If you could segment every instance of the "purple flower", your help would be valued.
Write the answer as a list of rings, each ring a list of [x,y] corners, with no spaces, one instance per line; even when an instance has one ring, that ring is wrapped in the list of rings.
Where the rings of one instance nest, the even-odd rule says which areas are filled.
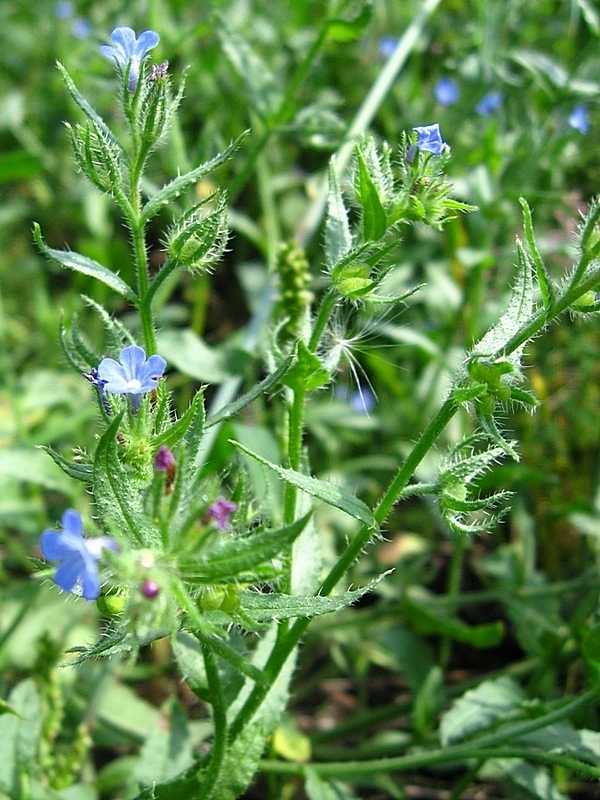
[[[488,116],[503,104],[503,94],[499,91],[491,91],[482,98],[475,108],[477,113],[483,116]]]
[[[112,45],[100,45],[100,51],[106,57],[113,60],[117,66],[124,70],[129,66],[129,91],[134,92],[137,86],[142,62],[149,51],[157,45],[160,39],[159,35],[151,30],[145,30],[137,39],[134,30],[129,27],[122,26],[114,29],[111,34]]]
[[[591,127],[586,107],[582,105],[576,105],[568,119],[568,124],[574,129],[585,135],[590,131]]]
[[[103,382],[103,389],[107,392],[117,394],[126,394],[130,395],[132,413],[135,414],[139,408],[141,400],[141,395],[154,390],[166,367],[166,361],[161,355],[151,355],[146,361],[146,354],[144,349],[135,345],[124,347],[119,356],[120,363],[111,358],[106,358],[101,361],[97,370],[97,378]]]
[[[439,79],[434,88],[434,95],[437,102],[444,106],[448,106],[453,104],[458,100],[459,94],[459,88],[457,82],[453,79],[448,77],[444,77]]]
[[[155,469],[160,472],[167,472],[175,467],[175,459],[170,449],[165,445],[161,445],[155,455],[154,462]]]
[[[54,578],[57,585],[64,591],[70,592],[80,586],[82,596],[87,600],[94,600],[100,596],[100,583],[98,561],[104,548],[118,552],[118,545],[109,537],[98,537],[90,539],[83,538],[83,526],[81,517],[77,511],[68,508],[62,516],[62,532],[48,528],[43,532],[40,539],[41,552],[46,560],[59,562]]]
[[[442,140],[439,125],[436,123],[431,125],[414,127],[413,129],[417,134],[417,142],[408,149],[407,156],[409,163],[414,159],[415,150],[430,152],[435,156],[439,156],[445,153],[448,145]]]
[[[208,509],[208,514],[214,519],[216,528],[219,530],[224,531],[229,529],[229,518],[237,509],[237,505],[233,502],[223,497],[219,497]]]

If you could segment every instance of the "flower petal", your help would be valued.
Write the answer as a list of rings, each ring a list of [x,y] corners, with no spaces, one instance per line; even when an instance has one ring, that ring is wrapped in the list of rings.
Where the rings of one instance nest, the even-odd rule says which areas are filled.
[[[74,589],[80,579],[81,574],[83,570],[83,561],[79,558],[71,557],[61,563],[57,569],[54,576],[54,581],[59,587],[65,591],[70,592]]]
[[[48,529],[43,532],[40,538],[40,547],[42,554],[46,560],[53,561],[58,561],[70,557],[72,550],[71,546],[65,540],[61,533],[56,530]]]
[[[75,509],[66,509],[62,516],[62,524],[63,532],[75,536],[83,537],[83,523],[80,515]]]
[[[104,390],[115,394],[123,393],[128,391],[127,378],[125,371],[122,365],[112,358],[104,358],[100,363],[97,370],[98,376],[104,383]]]
[[[146,30],[140,34],[135,44],[135,55],[141,60],[147,54],[149,50],[157,46],[160,40],[160,36],[153,30]]]
[[[119,356],[120,363],[123,365],[127,379],[128,380],[139,378],[138,372],[146,360],[146,354],[144,349],[136,345],[132,345],[122,349]]]
[[[80,574],[80,578],[82,586],[82,596],[87,600],[94,600],[98,598],[100,594],[100,583],[99,574],[96,562],[91,561]]]

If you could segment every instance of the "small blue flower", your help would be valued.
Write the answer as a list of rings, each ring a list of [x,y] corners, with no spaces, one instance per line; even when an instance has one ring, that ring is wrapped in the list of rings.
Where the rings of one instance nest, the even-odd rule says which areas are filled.
[[[576,105],[568,119],[569,126],[585,135],[590,131],[591,127],[586,107],[582,105]]]
[[[106,548],[116,552],[120,549],[111,537],[84,538],[82,519],[78,512],[72,509],[67,509],[62,516],[62,532],[50,528],[43,532],[40,539],[40,549],[46,560],[59,562],[54,578],[57,585],[64,591],[71,592],[78,586],[82,595],[86,600],[95,600],[100,594],[100,582],[98,564],[102,550]]]
[[[379,51],[381,55],[385,58],[389,58],[394,52],[398,44],[398,38],[390,35],[388,35],[381,38],[379,42]]]
[[[413,151],[414,158],[414,149],[430,152],[437,157],[445,153],[448,146],[442,139],[439,124],[436,123],[431,125],[414,127],[413,129],[417,134],[417,142],[409,149]]]
[[[437,102],[444,106],[448,106],[457,102],[459,95],[459,88],[457,83],[454,79],[447,77],[443,77],[438,80],[434,88],[434,95]]]
[[[111,34],[112,45],[101,45],[100,50],[103,55],[114,60],[117,66],[124,70],[129,66],[129,91],[134,92],[138,83],[141,64],[147,53],[159,43],[160,38],[158,34],[151,30],[145,30],[137,39],[134,30],[126,26],[122,26],[114,29]]]
[[[54,14],[57,19],[63,20],[68,19],[73,15],[74,11],[73,3],[69,0],[58,0],[54,6]]]
[[[75,37],[79,39],[85,39],[89,37],[92,29],[91,25],[88,21],[81,18],[77,18],[73,23],[71,27],[72,32]]]
[[[491,91],[484,96],[475,108],[477,113],[483,116],[488,116],[503,104],[503,94],[499,91]]]
[[[351,408],[358,413],[368,415],[375,407],[377,399],[373,391],[366,387],[360,387],[351,395],[350,402]]]
[[[111,358],[106,358],[101,361],[97,369],[97,379],[103,382],[104,391],[115,394],[126,394],[130,395],[132,413],[137,413],[141,400],[141,395],[154,390],[166,367],[166,360],[160,355],[152,355],[146,361],[146,354],[144,349],[135,345],[124,347],[119,355],[120,363]]]

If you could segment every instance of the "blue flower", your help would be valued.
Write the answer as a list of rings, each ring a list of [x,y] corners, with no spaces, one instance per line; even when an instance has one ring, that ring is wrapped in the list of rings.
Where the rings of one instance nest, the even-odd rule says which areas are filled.
[[[40,539],[41,552],[47,560],[59,562],[54,578],[57,585],[63,590],[69,592],[73,591],[76,587],[80,587],[82,596],[87,600],[95,600],[100,594],[100,583],[98,561],[104,548],[118,552],[118,545],[109,537],[98,537],[90,539],[83,538],[83,526],[81,517],[77,511],[68,508],[62,516],[62,532],[48,528],[43,532]]]
[[[459,89],[458,85],[454,79],[448,77],[444,77],[439,79],[434,88],[434,94],[435,98],[441,105],[446,106],[452,105],[458,100],[459,94]]]
[[[358,413],[368,415],[374,408],[377,402],[377,398],[372,390],[366,387],[360,387],[351,395],[350,402],[351,408]]]
[[[388,35],[381,38],[379,42],[379,52],[383,57],[388,58],[394,53],[398,44],[398,38],[390,35]]]
[[[145,30],[137,39],[133,29],[125,26],[114,28],[111,34],[112,45],[101,45],[100,50],[103,55],[114,60],[117,66],[124,70],[129,66],[129,91],[134,92],[138,83],[141,65],[142,61],[150,50],[156,46],[160,39],[159,35],[151,30]]]
[[[574,108],[568,120],[569,125],[576,130],[585,135],[590,131],[591,127],[586,107],[582,105],[576,105]]]
[[[126,394],[130,395],[132,413],[137,413],[141,400],[141,395],[154,390],[166,367],[166,361],[161,355],[151,355],[146,361],[146,354],[144,349],[135,345],[124,347],[119,356],[120,363],[111,358],[106,358],[101,361],[97,369],[97,378],[102,381],[104,391],[115,394]]]
[[[448,146],[442,139],[439,124],[430,124],[432,125],[414,127],[413,129],[417,134],[417,141],[410,150],[414,148],[423,151],[430,152],[434,155],[439,156],[445,153]]]
[[[499,91],[491,91],[484,96],[475,108],[477,113],[483,116],[488,116],[499,107],[503,104],[503,94]]]

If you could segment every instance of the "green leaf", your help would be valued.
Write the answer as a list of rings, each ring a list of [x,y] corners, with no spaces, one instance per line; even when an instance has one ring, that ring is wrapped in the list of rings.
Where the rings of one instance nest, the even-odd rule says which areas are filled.
[[[190,328],[165,330],[159,332],[157,339],[159,350],[169,363],[176,367],[182,373],[199,381],[214,384],[223,383],[240,373],[239,365],[235,365],[234,352],[226,343],[217,347],[211,347]]]
[[[95,261],[75,252],[58,250],[49,247],[44,243],[38,223],[34,223],[33,230],[35,240],[41,252],[48,258],[58,263],[63,267],[92,277],[104,284],[121,296],[133,303],[137,302],[137,297],[134,291],[115,273]]]
[[[236,576],[273,558],[292,543],[301,533],[312,514],[310,513],[288,526],[252,534],[246,537],[225,540],[210,552],[206,559],[199,559],[188,565],[179,564],[186,581],[208,583],[221,580],[229,580],[234,583]]]
[[[172,697],[165,704],[161,710],[161,718],[159,724],[150,728],[148,735],[141,750],[135,770],[135,778],[141,783],[148,784],[156,782],[165,782],[171,780],[181,773],[193,763],[194,759],[193,747],[186,717],[180,703]]]
[[[260,623],[268,622],[273,619],[284,620],[295,618],[309,618],[335,612],[358,601],[362,597],[373,589],[389,572],[386,572],[361,589],[347,591],[338,595],[330,596],[317,595],[313,596],[298,596],[282,594],[273,592],[265,594],[247,591],[240,594],[241,607],[255,622]]]
[[[309,349],[303,341],[299,339],[297,344],[296,353],[296,360],[286,373],[282,380],[282,383],[295,391],[308,391],[319,388],[327,384],[330,380],[329,372],[325,368],[319,358],[312,352]]]
[[[227,705],[239,692],[246,676],[256,683],[264,683],[268,680],[263,671],[254,666],[248,659],[248,655],[243,635],[237,629],[229,631],[227,640],[215,636],[203,637],[203,641],[211,648],[219,658],[218,663],[222,690]],[[205,662],[197,631],[194,635],[185,631],[179,631],[172,641],[173,650],[180,672],[194,693],[209,703],[211,698],[207,696],[208,688],[208,680],[206,674]]]
[[[329,181],[327,203],[328,208],[325,226],[325,254],[328,267],[332,270],[352,248],[352,238],[349,225],[347,212],[343,200],[335,167],[335,158],[332,157],[329,168]]]
[[[443,747],[461,740],[471,734],[489,727],[495,723],[503,721],[519,712],[521,704],[525,698],[524,691],[509,677],[503,676],[497,679],[485,681],[456,700],[451,707],[442,717],[440,725],[440,737]]]
[[[241,396],[233,402],[229,403],[207,419],[206,424],[207,429],[224,421],[232,417],[248,406],[255,400],[267,392],[279,383],[293,362],[293,356],[288,356],[274,372],[262,381],[254,386],[250,391]]]
[[[260,708],[227,751],[217,786],[212,796],[216,800],[237,800],[249,786],[257,768],[258,762],[264,750],[266,740],[274,731],[288,702],[289,696],[289,686],[295,666],[296,650],[294,650],[284,664]],[[276,642],[277,628],[276,623],[270,629],[267,635],[262,638],[257,647],[252,660],[255,667],[262,669]],[[229,707],[228,716],[230,722],[234,719],[250,692],[254,687],[254,681],[247,679],[235,702]]]
[[[357,144],[356,153],[358,165],[358,194],[363,213],[362,220],[364,241],[372,240],[377,241],[383,237],[387,229],[387,218],[377,190],[370,176],[364,156],[359,146]]]
[[[567,796],[560,792],[546,770],[542,767],[529,763],[522,759],[491,759],[484,764],[479,774],[484,779],[500,782],[506,786],[512,797],[540,800],[570,800]],[[511,785],[516,788],[511,790]]]
[[[511,297],[506,310],[499,320],[474,347],[471,355],[488,357],[492,361],[501,356],[506,356],[518,371],[520,364],[520,358],[524,343],[520,345],[510,353],[505,352],[511,340],[530,319],[533,311],[533,287],[531,263],[522,246],[518,242],[518,270]]]
[[[339,42],[344,42],[353,41],[360,37],[366,28],[370,21],[372,16],[372,7],[371,2],[365,2],[359,13],[352,19],[347,20],[342,18],[332,18],[327,21],[327,36],[334,41]]]
[[[524,197],[520,197],[519,199],[523,212],[525,236],[534,265],[544,308],[549,309],[553,306],[555,299],[555,288],[547,271],[536,244],[533,228],[531,210]]]
[[[283,101],[283,92],[279,81],[275,74],[242,34],[233,28],[228,19],[222,14],[218,14],[219,28],[218,32],[224,52],[246,87],[246,94],[253,108],[262,119],[266,119],[275,115],[279,110]]]
[[[358,800],[357,796],[351,791],[349,786],[336,780],[334,781],[324,781],[313,768],[308,766],[304,768],[305,782],[304,789],[309,800]]]
[[[402,611],[410,620],[416,631],[423,635],[441,635],[472,646],[479,649],[486,649],[495,647],[501,642],[504,636],[505,629],[502,621],[478,625],[468,625],[455,618],[443,615],[439,608],[414,592],[414,597],[405,597],[402,603]]]
[[[67,71],[61,63],[57,61],[56,65],[66,85],[69,92],[77,105],[102,133],[102,134],[113,147],[120,150],[120,144],[108,126],[102,118],[79,92]]]
[[[211,160],[200,165],[191,171],[172,180],[156,193],[146,204],[142,210],[141,221],[145,224],[154,217],[160,210],[182,194],[187,188],[198,182],[206,175],[229,159],[238,148],[249,132],[246,131],[224,150]]]
[[[0,791],[6,792],[10,798],[21,797],[22,776],[31,775],[31,768],[36,759],[41,732],[42,720],[42,710],[40,697],[33,681],[25,680],[15,686],[8,698],[8,704],[15,713],[2,717],[2,734],[0,738]]]
[[[518,742],[528,747],[539,749],[545,752],[564,753],[593,764],[600,764],[600,732],[592,730],[576,730],[570,722],[562,721],[547,726],[518,738]]]
[[[170,424],[166,430],[152,440],[153,450],[162,445],[172,448],[185,437],[191,446],[192,458],[196,451],[197,445],[202,438],[204,431],[205,416],[204,399],[204,393],[201,389],[195,394],[188,408],[180,418]]]
[[[42,452],[43,448],[25,445],[21,446],[6,447],[0,450],[0,477],[13,479],[40,486],[52,491],[58,491],[70,495],[71,487],[69,482],[65,477]]]
[[[377,529],[377,523],[372,513],[366,504],[348,493],[340,486],[313,478],[291,469],[282,467],[267,460],[236,442],[231,442],[244,453],[275,472],[283,479],[310,495],[319,499],[343,511],[373,529]]]
[[[46,452],[63,471],[66,475],[89,485],[92,483],[92,465],[83,462],[79,463],[69,461],[62,456],[50,446],[40,446],[40,449]]]

